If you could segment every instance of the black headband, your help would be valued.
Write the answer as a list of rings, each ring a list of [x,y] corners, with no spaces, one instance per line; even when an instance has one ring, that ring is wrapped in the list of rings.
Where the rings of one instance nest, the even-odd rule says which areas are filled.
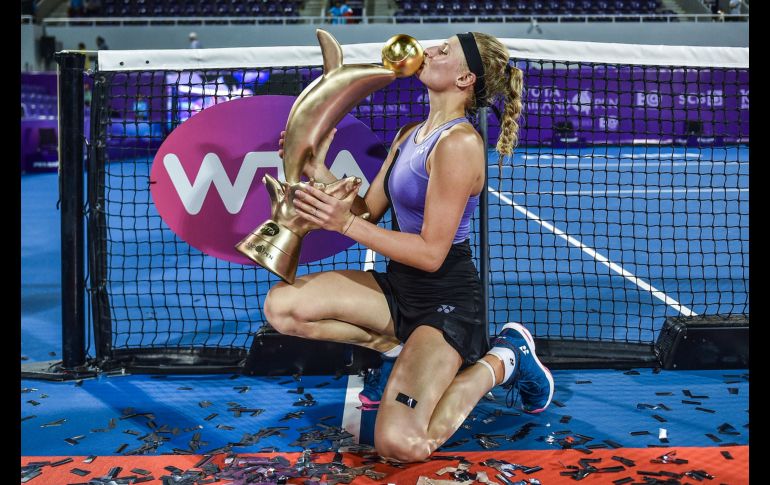
[[[475,74],[476,78],[476,82],[474,86],[476,105],[480,107],[487,105],[485,85],[484,69],[481,57],[474,37],[472,33],[459,33],[457,36],[464,53],[466,61],[471,72]]]

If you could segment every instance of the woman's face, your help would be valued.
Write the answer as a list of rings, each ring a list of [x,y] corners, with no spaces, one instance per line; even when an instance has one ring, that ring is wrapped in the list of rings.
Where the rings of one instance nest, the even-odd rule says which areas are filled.
[[[435,91],[441,91],[449,87],[454,86],[457,80],[466,70],[463,66],[465,61],[462,49],[456,36],[453,36],[440,45],[425,49],[425,60],[421,69],[418,73],[418,79],[429,88]]]

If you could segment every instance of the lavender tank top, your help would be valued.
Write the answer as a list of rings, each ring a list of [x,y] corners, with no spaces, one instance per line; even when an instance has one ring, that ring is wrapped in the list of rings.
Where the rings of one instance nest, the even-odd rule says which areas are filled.
[[[444,131],[459,123],[468,122],[467,118],[461,117],[447,122],[438,128],[419,144],[415,142],[416,135],[425,123],[419,125],[399,147],[399,152],[388,171],[385,180],[385,191],[394,212],[395,229],[408,233],[420,234],[422,228],[424,216],[426,194],[429,176],[426,170],[427,159],[440,136]],[[479,195],[469,197],[462,217],[453,240],[453,245],[468,239],[470,228],[470,221],[478,204]]]

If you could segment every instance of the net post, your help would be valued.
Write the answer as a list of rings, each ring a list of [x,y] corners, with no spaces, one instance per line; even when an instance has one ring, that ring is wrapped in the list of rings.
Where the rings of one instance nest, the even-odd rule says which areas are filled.
[[[105,73],[101,72],[97,63],[93,79],[92,98],[90,117],[90,138],[87,181],[88,221],[87,227],[89,280],[90,284],[89,291],[92,315],[95,358],[102,369],[107,368],[107,364],[112,355],[112,336],[110,302],[107,289],[108,275],[108,252],[106,231],[107,223],[105,193],[105,186],[107,150],[106,144],[107,136],[107,124],[103,121],[109,118],[109,104],[105,87],[107,82]]]
[[[61,271],[62,303],[62,370],[74,369],[85,365],[85,332],[84,241],[83,203],[84,199],[84,81],[85,54],[65,51],[54,55],[58,68],[59,154],[59,194],[61,202],[61,252],[62,256]]]
[[[479,202],[480,240],[480,253],[479,258],[481,286],[485,328],[489,329],[488,297],[489,277],[489,257],[488,234],[488,195],[487,197],[488,178],[488,107],[481,107],[479,111],[479,122],[484,148],[484,183]]]

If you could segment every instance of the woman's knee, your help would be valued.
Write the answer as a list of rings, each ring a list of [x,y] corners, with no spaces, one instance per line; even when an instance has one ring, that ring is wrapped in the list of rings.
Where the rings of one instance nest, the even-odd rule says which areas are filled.
[[[297,318],[293,310],[295,307],[291,294],[292,288],[284,282],[279,282],[271,288],[265,298],[263,308],[264,314],[266,319],[275,330],[283,334],[290,335],[296,335],[299,327]]]
[[[375,448],[380,456],[393,460],[406,463],[417,462],[421,462],[427,459],[431,454],[427,440],[421,436],[411,435],[402,429],[382,432],[375,435]]]

